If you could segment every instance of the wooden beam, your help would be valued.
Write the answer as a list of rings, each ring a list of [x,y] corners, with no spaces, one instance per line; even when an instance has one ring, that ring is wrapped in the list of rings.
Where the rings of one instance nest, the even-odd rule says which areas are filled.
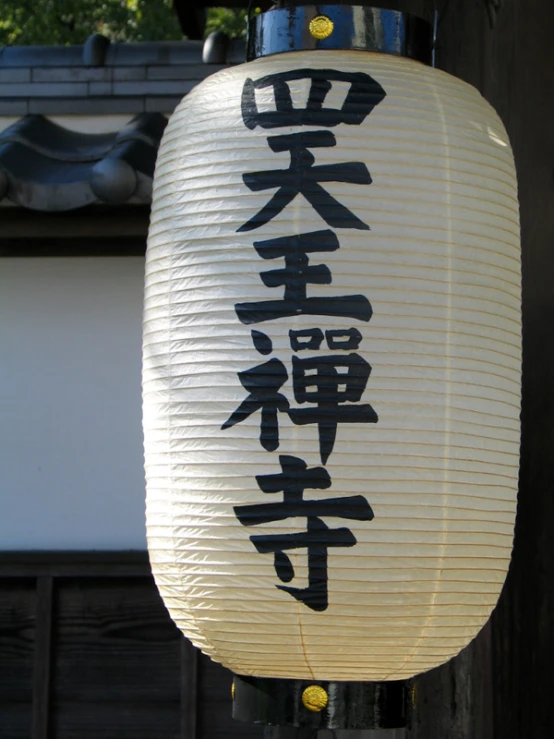
[[[25,577],[84,577],[105,577],[109,578],[126,577],[147,577],[151,576],[148,553],[143,551],[99,552],[84,552],[26,551],[24,552],[0,552],[0,577],[18,578]]]
[[[35,658],[33,686],[32,728],[31,739],[49,739],[49,714],[50,692],[52,622],[53,606],[53,578],[49,576],[42,576],[37,581],[36,635],[35,640]]]
[[[46,213],[24,210],[17,207],[0,207],[0,257],[143,256],[145,252],[150,210],[147,206],[90,206],[89,208],[61,213]]]
[[[0,249],[7,240],[38,238],[52,238],[73,241],[77,238],[93,238],[102,237],[127,238],[136,237],[145,239],[148,229],[150,208],[144,205],[110,206],[94,205],[81,209],[59,213],[46,213],[27,210],[17,207],[0,207]]]
[[[264,733],[264,739],[405,739],[406,733],[404,729],[382,730],[322,730],[314,732],[312,729],[302,729],[287,727],[266,727]]]
[[[146,238],[128,237],[81,237],[73,239],[56,237],[46,238],[40,237],[36,238],[4,239],[0,240],[0,257],[19,257],[24,258],[43,257],[110,257],[133,256],[144,256],[146,252]]]
[[[319,733],[324,736],[326,732],[316,732],[312,729],[302,729],[290,727],[266,727],[264,731],[264,739],[311,739]]]
[[[198,735],[198,676],[199,670],[198,649],[194,647],[190,641],[183,637],[181,651],[181,739],[197,739]]]

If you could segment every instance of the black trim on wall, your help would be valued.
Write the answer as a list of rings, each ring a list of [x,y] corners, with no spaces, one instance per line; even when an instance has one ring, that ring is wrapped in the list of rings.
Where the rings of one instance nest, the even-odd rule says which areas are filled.
[[[144,256],[146,251],[146,238],[110,236],[108,237],[79,237],[78,240],[56,238],[12,239],[0,239],[0,257],[50,258],[54,257],[119,257]]]
[[[0,739],[95,739],[99,736],[124,739],[262,739],[263,728],[233,721],[231,707],[231,673],[199,652],[173,625],[152,579],[147,551],[88,552],[23,551],[0,553]]]
[[[35,212],[15,207],[0,207],[0,257],[141,256],[145,255],[150,212],[149,206],[131,205],[116,207],[98,205],[61,213],[47,213]]]
[[[128,577],[150,577],[151,573],[148,555],[146,551],[16,551],[0,552],[0,578],[25,577],[39,578],[44,577],[58,578],[69,577],[105,577],[109,578]]]

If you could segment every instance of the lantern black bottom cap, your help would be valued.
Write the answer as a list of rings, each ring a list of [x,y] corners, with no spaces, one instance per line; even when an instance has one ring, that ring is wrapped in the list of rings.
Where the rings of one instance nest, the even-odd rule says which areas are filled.
[[[408,683],[402,681],[380,682],[344,682],[274,679],[235,675],[233,683],[233,718],[240,721],[271,726],[306,728],[314,730],[335,729],[361,730],[402,728],[406,726],[410,691]]]

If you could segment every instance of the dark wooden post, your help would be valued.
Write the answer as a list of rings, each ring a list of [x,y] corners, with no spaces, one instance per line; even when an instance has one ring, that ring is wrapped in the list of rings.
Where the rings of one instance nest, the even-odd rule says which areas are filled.
[[[264,739],[312,739],[314,732],[310,729],[303,729],[279,727],[266,727],[264,731]]]
[[[548,0],[450,0],[442,22],[439,66],[478,87],[498,111],[509,132],[516,158],[521,208],[523,258],[524,362],[520,488],[514,554],[506,586],[488,627],[456,660],[418,679],[417,711],[410,739],[548,739],[554,735],[554,722],[551,697],[554,692],[554,503],[554,286],[554,3]]]
[[[339,730],[335,731],[321,730],[316,734],[311,730],[291,728],[271,727],[267,727],[264,732],[264,739],[405,739],[406,734],[404,729],[388,730],[377,730],[361,731]]]
[[[513,564],[500,605],[493,617],[494,732],[499,739],[533,738],[546,739],[554,735],[552,696],[554,692],[554,549],[552,533],[554,528],[554,293],[552,283],[554,271],[554,45],[554,3],[544,0],[511,0],[499,15],[495,39],[493,69],[487,72],[484,91],[503,116],[512,139],[518,168],[523,242],[524,371],[522,419],[523,427],[519,504]]]
[[[48,739],[49,732],[51,658],[53,603],[53,579],[50,575],[37,578],[36,634],[33,691],[32,727],[31,732],[32,739]]]
[[[198,651],[191,643],[188,639],[182,638],[181,643],[181,739],[197,739],[198,732]]]

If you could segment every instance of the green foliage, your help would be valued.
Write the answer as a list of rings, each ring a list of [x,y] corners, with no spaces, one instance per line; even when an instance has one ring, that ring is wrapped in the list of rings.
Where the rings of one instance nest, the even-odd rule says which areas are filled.
[[[176,14],[173,9],[171,0],[0,0],[0,45],[58,45],[81,44],[93,33],[101,33],[114,42],[121,41],[177,40],[183,37]],[[232,38],[244,37],[246,29],[246,11],[211,7],[208,11],[206,35],[215,30],[222,30]]]
[[[211,8],[208,12],[205,35],[218,30],[225,32],[231,38],[240,38],[246,36],[246,26],[247,10],[237,10],[226,8]]]
[[[171,0],[0,0],[0,45],[53,45],[82,44],[92,33],[102,33],[113,41],[138,41],[179,39],[183,37],[176,15],[172,9]]]

